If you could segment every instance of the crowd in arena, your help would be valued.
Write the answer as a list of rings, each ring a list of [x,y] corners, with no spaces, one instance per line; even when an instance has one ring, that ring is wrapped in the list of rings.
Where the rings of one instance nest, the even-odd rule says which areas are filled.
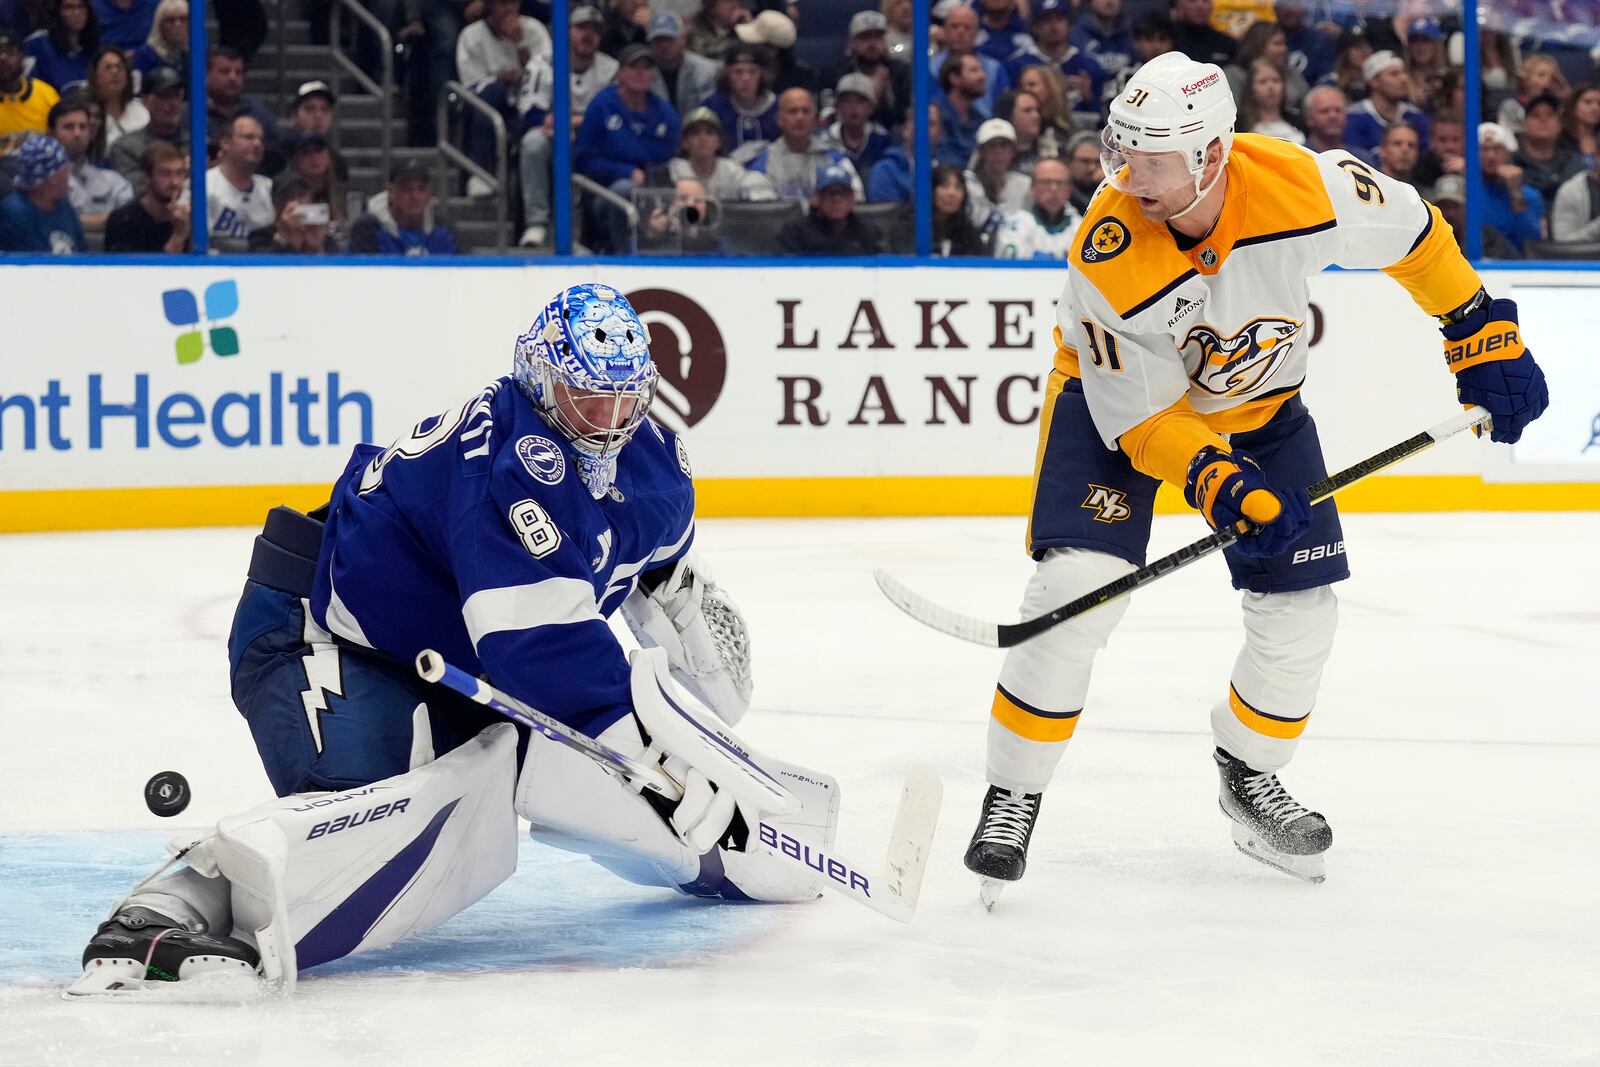
[[[475,175],[454,190],[437,190],[431,169],[410,157],[394,164],[382,189],[350,190],[350,170],[337,148],[338,90],[326,80],[302,83],[284,117],[244,92],[246,62],[267,31],[259,0],[219,6],[231,19],[205,63],[207,228],[215,251],[440,255],[461,251],[449,225],[435,218],[439,195],[509,196],[523,250],[551,249],[555,137],[570,135],[578,242],[591,253],[712,255],[757,252],[846,257],[912,250],[912,201],[930,196],[934,254],[1060,260],[1098,183],[1104,109],[1140,64],[1170,49],[1223,67],[1239,104],[1239,130],[1289,139],[1318,151],[1345,148],[1436,202],[1465,245],[1465,199],[1479,198],[1484,255],[1506,259],[1600,240],[1600,68],[1587,50],[1550,49],[1491,28],[1482,32],[1483,117],[1475,126],[1483,181],[1469,191],[1460,14],[1429,0],[1382,3],[1303,0],[940,0],[933,9],[929,48],[931,188],[914,177],[911,1],[889,0],[851,12],[843,39],[801,50],[806,0],[614,0],[568,12],[569,116],[553,116],[553,41],[543,0],[376,0],[368,5],[411,57],[402,67],[410,143],[434,144],[436,98],[444,81],[458,80],[501,116],[511,134],[501,161],[486,122],[468,113],[460,147],[489,174],[502,162],[514,178],[503,191]],[[15,252],[179,252],[189,248],[187,2],[176,0],[0,0],[0,226],[0,250]],[[313,26],[326,26],[325,0],[306,0]]]

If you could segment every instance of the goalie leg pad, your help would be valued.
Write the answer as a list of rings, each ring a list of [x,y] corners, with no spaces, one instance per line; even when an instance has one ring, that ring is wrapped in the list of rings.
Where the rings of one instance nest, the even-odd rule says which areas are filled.
[[[1243,594],[1245,640],[1232,674],[1228,699],[1212,708],[1212,722],[1215,744],[1258,771],[1276,771],[1289,764],[1315,702],[1323,670],[1331,651],[1337,623],[1337,599],[1330,585],[1287,593]]]
[[[295,972],[351,954],[377,949],[438,925],[486,895],[514,872],[517,856],[517,828],[512,802],[518,733],[506,722],[490,727],[454,751],[416,770],[341,793],[290,796],[220,821],[207,857],[230,884],[235,936],[253,939],[262,952],[265,975],[292,983]]]
[[[1124,596],[1060,625],[1008,650],[992,705],[988,731],[987,778],[990,784],[1018,792],[1040,793],[1050,781],[1076,725],[1088,689],[1094,659],[1124,615],[1130,598]],[[1021,611],[1024,619],[1042,615],[1136,569],[1133,564],[1119,557],[1085,548],[1052,549],[1037,566],[1026,588]]]
[[[633,634],[644,648],[662,648],[667,654],[674,679],[731,725],[736,725],[748,709],[753,690],[748,629],[739,610],[712,578],[693,550],[675,563],[667,577],[647,590],[644,583],[625,600],[620,611]]]

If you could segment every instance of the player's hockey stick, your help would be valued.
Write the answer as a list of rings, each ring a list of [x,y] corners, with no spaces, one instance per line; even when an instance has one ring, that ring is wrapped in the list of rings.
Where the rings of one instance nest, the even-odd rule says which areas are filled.
[[[1127,594],[1185,566],[1233,544],[1243,535],[1241,529],[1231,528],[1207,536],[1041,616],[1014,623],[993,623],[959,613],[921,596],[881,569],[874,569],[874,579],[885,596],[914,619],[944,633],[983,646],[1006,648],[1022,643],[1066,621]],[[1485,409],[1477,406],[1309,486],[1308,491],[1312,504],[1319,503],[1367,477],[1469,429],[1487,425],[1491,416]]]
[[[760,819],[749,843],[792,862],[807,865],[825,888],[900,922],[909,922],[915,914],[942,799],[942,782],[931,770],[917,765],[907,775],[889,842],[882,875],[845,859],[835,849],[826,852],[785,832],[781,827]],[[644,763],[608,747],[447,662],[436,651],[424,650],[416,657],[416,671],[423,680],[448,688],[560,743],[567,744],[600,763],[638,779],[650,790],[675,801],[683,796],[682,786],[658,765]]]

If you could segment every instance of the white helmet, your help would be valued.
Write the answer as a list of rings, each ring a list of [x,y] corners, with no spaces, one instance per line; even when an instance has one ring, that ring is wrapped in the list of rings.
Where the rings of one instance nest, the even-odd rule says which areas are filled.
[[[1127,153],[1179,153],[1184,167],[1193,179],[1197,204],[1210,187],[1200,188],[1208,146],[1214,141],[1221,140],[1224,165],[1232,145],[1237,111],[1232,91],[1221,69],[1215,65],[1193,61],[1180,52],[1168,52],[1143,64],[1127,82],[1123,92],[1109,105],[1109,118],[1102,137],[1102,162],[1104,174],[1114,187],[1125,192],[1137,192],[1128,187]]]

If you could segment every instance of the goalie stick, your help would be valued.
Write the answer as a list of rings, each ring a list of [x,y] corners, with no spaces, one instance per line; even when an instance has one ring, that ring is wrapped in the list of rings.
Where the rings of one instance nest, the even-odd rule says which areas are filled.
[[[873,571],[874,580],[887,598],[912,618],[942,632],[981,646],[1007,648],[1020,644],[1060,624],[1129,593],[1206,556],[1230,546],[1244,534],[1240,528],[1228,528],[1201,539],[1043,615],[1016,623],[996,623],[966,616],[923,597],[880,568]],[[1373,474],[1421,452],[1463,431],[1487,426],[1490,416],[1484,408],[1475,406],[1454,417],[1332,475],[1307,489],[1314,505]]]
[[[752,830],[749,844],[814,871],[825,888],[897,921],[909,922],[915,914],[942,799],[942,781],[927,767],[914,766],[905,780],[881,873],[864,867],[840,855],[836,849],[823,850],[790,835],[762,818]],[[571,746],[603,765],[639,780],[645,787],[673,801],[683,797],[682,786],[659,765],[643,763],[598,742],[554,718],[450,664],[434,650],[424,650],[416,656],[416,672],[425,681],[448,688],[555,741]],[[780,789],[772,794],[767,810],[785,811],[794,798]]]

